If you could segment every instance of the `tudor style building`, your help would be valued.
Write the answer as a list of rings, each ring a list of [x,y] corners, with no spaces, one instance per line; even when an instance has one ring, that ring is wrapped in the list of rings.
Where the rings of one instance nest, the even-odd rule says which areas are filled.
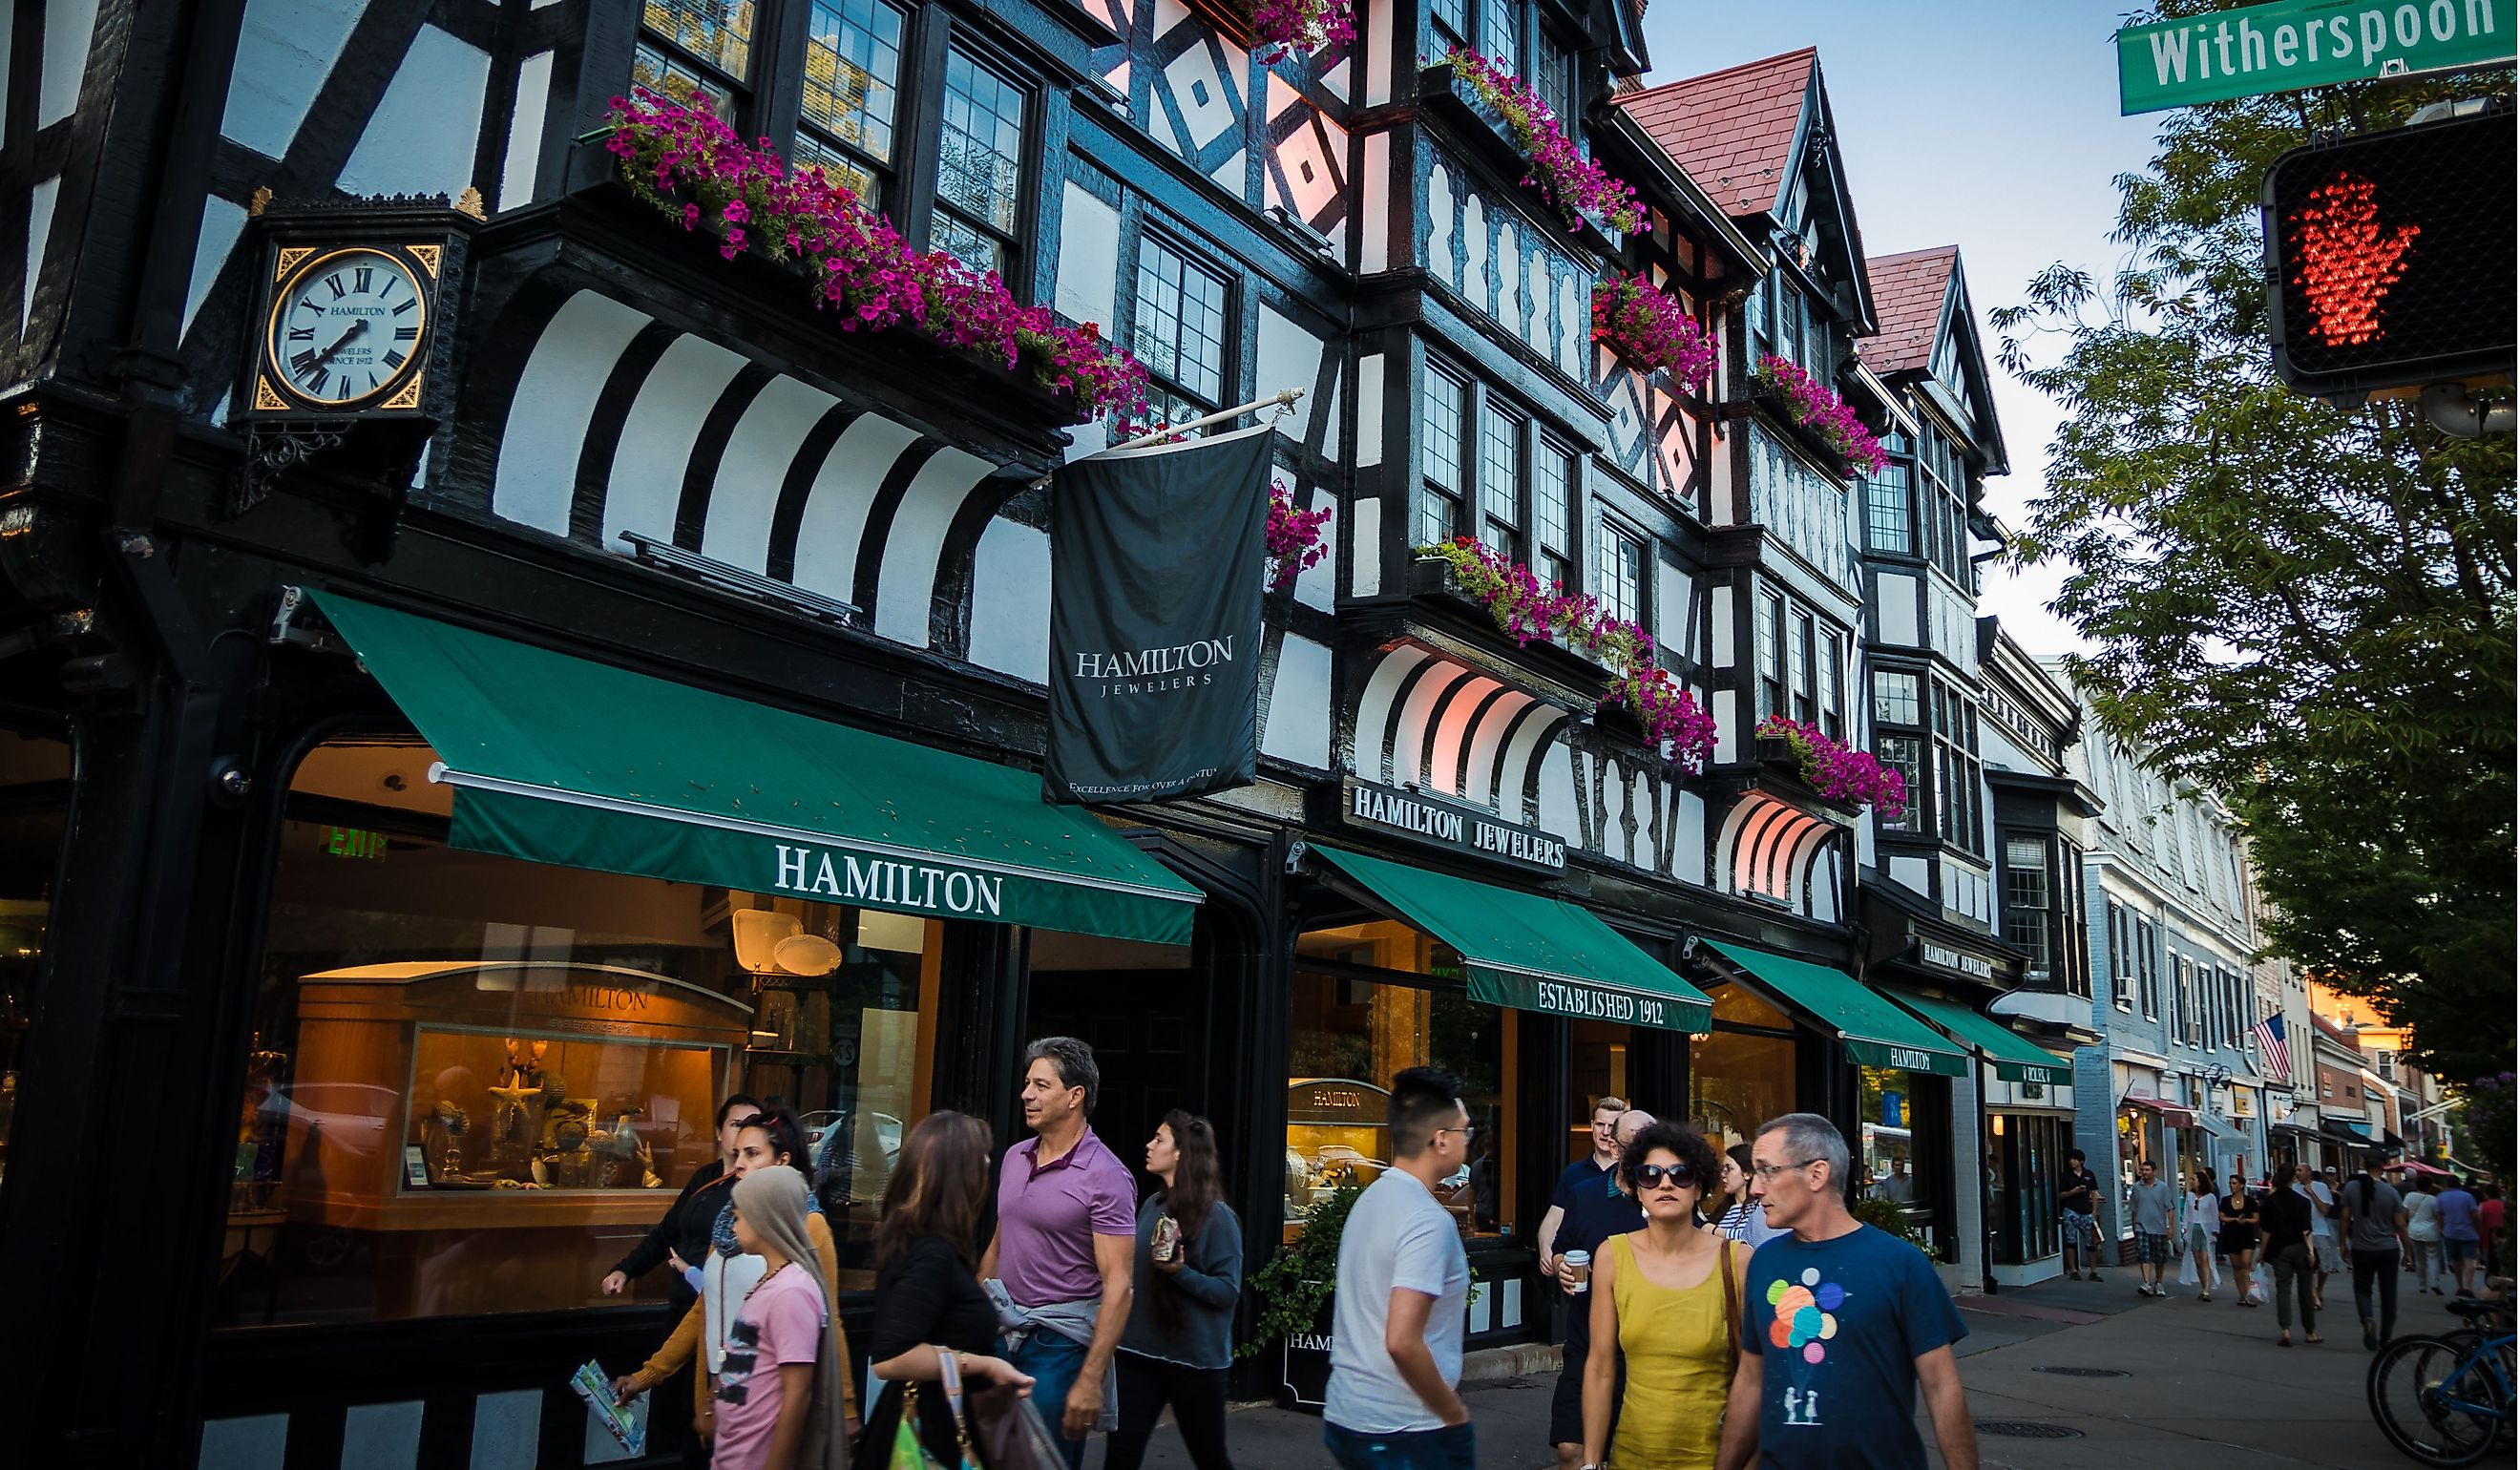
[[[892,1157],[917,1118],[955,1106],[1011,1135],[1023,1039],[1073,1031],[1102,1054],[1099,1131],[1125,1151],[1172,1105],[1217,1121],[1236,1197],[1265,1242],[1380,1164],[1378,1086],[1424,1061],[1463,1076],[1478,1141],[1450,1197],[1482,1283],[1467,1324],[1478,1345],[1554,1333],[1529,1238],[1599,1095],[1670,1099],[1730,1140],[1795,1106],[1912,1140],[1965,1109],[1958,1079],[2008,1045],[1970,986],[1873,987],[1857,890],[1895,843],[1753,735],[1775,713],[1866,745],[1885,570],[1864,539],[1863,479],[1758,377],[1771,354],[1914,440],[1928,416],[1998,464],[1980,367],[1938,391],[1854,350],[1882,321],[1811,52],[1651,88],[1637,8],[1522,0],[1361,5],[1357,41],[1267,61],[1238,6],[1148,0],[320,6],[290,0],[63,0],[20,9],[0,161],[22,310],[0,334],[12,407],[0,522],[0,803],[11,825],[0,1041],[0,1241],[26,1270],[0,1389],[1,1444],[42,1464],[566,1466],[620,1458],[564,1387],[576,1365],[632,1366],[676,1319],[664,1271],[608,1297],[602,1279],[711,1152],[715,1104],[740,1090],[805,1113],[854,1318]],[[857,333],[766,249],[727,248],[639,195],[606,147],[613,102],[638,84],[850,184],[919,250],[945,251],[1144,363],[1154,414],[1179,424],[1300,388],[1275,452],[1294,503],[1332,511],[1333,554],[1268,600],[1257,784],[1195,801],[1087,812],[1041,802],[1051,473],[1111,441],[1070,399],[910,329]],[[1618,668],[1562,642],[1516,642],[1418,548],[1468,536],[1652,635],[1654,667],[1716,718],[1712,757],[1695,772],[1602,705]],[[1460,45],[1525,78],[1648,212],[1625,235],[1524,187],[1513,130],[1447,54]],[[1640,371],[1592,338],[1593,287],[1643,274],[1717,344],[1705,387]],[[1948,1246],[1965,1158],[1885,1146]],[[1311,1397],[1294,1351],[1254,1360],[1242,1389]],[[656,1395],[652,1461],[681,1452],[688,1399]],[[1891,644],[1916,668],[1953,658],[1919,614]],[[300,346],[297,311],[348,326]],[[1935,330],[1969,335],[1964,295]]]

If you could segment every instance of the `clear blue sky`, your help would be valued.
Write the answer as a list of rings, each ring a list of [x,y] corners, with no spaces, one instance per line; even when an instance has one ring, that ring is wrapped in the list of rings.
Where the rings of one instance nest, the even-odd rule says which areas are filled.
[[[2110,179],[2149,159],[2155,117],[2119,117],[2112,34],[2127,4],[2111,0],[1652,0],[1645,27],[1657,83],[1817,44],[1867,252],[1875,256],[1947,244],[1958,245],[1990,359],[1998,345],[1984,319],[1988,310],[2020,300],[2024,282],[2053,260],[2066,260],[2105,280],[2123,254],[2107,238],[2117,202]],[[2057,409],[1997,369],[1996,397],[2013,471],[1988,483],[1988,505],[2008,523],[2022,523],[2022,507],[2039,489]],[[2059,579],[2045,567],[2020,576],[1997,572],[1988,577],[1982,610],[1998,613],[2013,636],[2036,653],[2060,651],[2075,640],[2044,606]]]

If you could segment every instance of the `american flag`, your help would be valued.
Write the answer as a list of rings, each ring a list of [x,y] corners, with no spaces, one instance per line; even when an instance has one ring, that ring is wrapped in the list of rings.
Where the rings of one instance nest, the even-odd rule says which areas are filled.
[[[2261,1020],[2255,1027],[2254,1033],[2260,1045],[2266,1075],[2272,1077],[2287,1077],[2291,1075],[2288,1047],[2284,1039],[2285,1021],[2280,1012]]]

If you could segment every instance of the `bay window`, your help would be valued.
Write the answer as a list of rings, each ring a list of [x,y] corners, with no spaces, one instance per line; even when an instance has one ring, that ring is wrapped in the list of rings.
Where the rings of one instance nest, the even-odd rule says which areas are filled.
[[[1521,528],[1519,461],[1528,422],[1500,405],[1493,394],[1485,394],[1482,407],[1478,468],[1478,495],[1481,508],[1482,537],[1492,549],[1513,561],[1528,563],[1530,558]]]
[[[645,0],[629,79],[684,105],[711,111],[742,139],[770,138],[793,169],[818,169],[888,218],[914,248],[947,251],[978,273],[995,272],[1021,296],[1028,205],[1027,176],[1037,145],[1034,82],[942,8],[874,0],[806,0],[767,7],[750,0]],[[933,157],[910,156],[924,122],[936,127]]]
[[[1776,593],[1761,593],[1758,598],[1755,653],[1759,691],[1758,713],[1761,718],[1786,712],[1783,641],[1784,600]]]
[[[1416,540],[1419,545],[1435,545],[1453,539],[1466,475],[1463,465],[1463,429],[1469,392],[1467,381],[1431,363],[1426,376],[1421,424],[1419,491],[1417,498]]]
[[[2050,915],[2052,889],[2048,842],[2037,835],[2007,834],[2003,852],[2003,936],[2006,942],[2028,953],[2024,982],[2036,986],[2048,984],[2052,978]]]
[[[1163,238],[1150,232],[1141,240],[1131,348],[1150,374],[1149,414],[1160,423],[1185,423],[1216,411],[1223,404],[1229,283]]]
[[[1646,616],[1645,598],[1646,541],[1641,536],[1606,521],[1600,538],[1601,557],[1598,597],[1604,613],[1642,626]]]
[[[906,16],[886,0],[814,0],[806,39],[803,87],[793,161],[798,167],[816,167],[848,186],[871,207],[883,208],[891,198]]]
[[[684,106],[708,111],[733,126],[748,94],[756,7],[748,0],[727,5],[716,0],[645,0],[640,37],[633,56],[633,81]]]
[[[1537,552],[1532,567],[1543,582],[1572,594],[1578,587],[1572,556],[1571,531],[1575,487],[1582,472],[1581,456],[1552,435],[1543,435],[1536,458],[1533,484],[1533,529]]]

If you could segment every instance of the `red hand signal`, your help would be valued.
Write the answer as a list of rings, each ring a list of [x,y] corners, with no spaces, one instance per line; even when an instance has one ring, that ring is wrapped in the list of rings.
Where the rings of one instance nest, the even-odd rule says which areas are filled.
[[[2302,207],[2289,219],[2299,269],[2293,281],[2309,297],[2311,336],[2329,347],[2363,344],[2383,334],[2379,317],[2382,300],[2406,273],[2405,258],[2421,228],[2409,222],[2385,233],[2378,223],[2372,181],[2341,169],[2333,180],[2312,191]]]

